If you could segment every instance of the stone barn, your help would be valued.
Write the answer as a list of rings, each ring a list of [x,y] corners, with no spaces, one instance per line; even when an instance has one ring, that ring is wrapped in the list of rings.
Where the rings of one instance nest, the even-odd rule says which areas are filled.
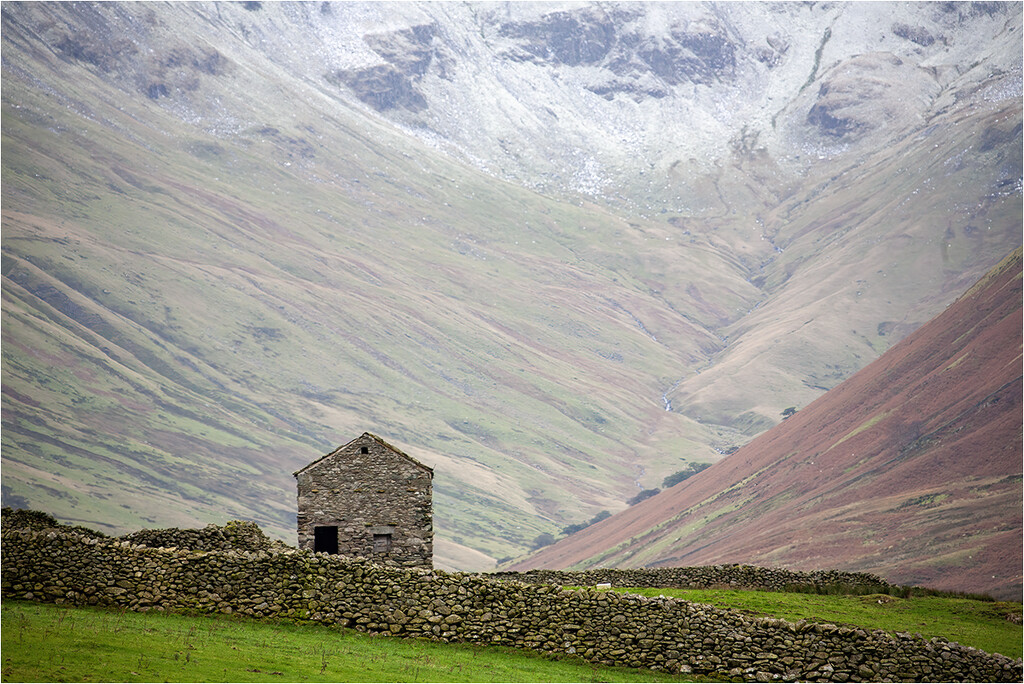
[[[297,479],[297,523],[299,548],[328,553],[364,557],[386,564],[432,569],[432,470],[375,435],[368,432],[293,473]]]

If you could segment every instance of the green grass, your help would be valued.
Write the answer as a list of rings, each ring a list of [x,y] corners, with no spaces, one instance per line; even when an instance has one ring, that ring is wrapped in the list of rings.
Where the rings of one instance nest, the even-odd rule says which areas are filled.
[[[7,600],[2,605],[2,681],[71,681],[308,682],[321,681],[396,682],[681,682],[706,681],[700,678],[675,676],[638,669],[595,666],[573,657],[559,658],[508,648],[439,643],[426,640],[377,637],[350,630],[320,625],[256,620],[224,616],[193,616],[159,613],[139,613],[91,608],[72,608]]]
[[[820,595],[796,593],[730,590],[624,589],[618,591],[649,596],[663,595],[795,621],[804,620],[856,626],[867,629],[920,634],[926,638],[941,637],[992,653],[999,653],[1016,659],[1024,656],[1024,628],[1005,619],[1009,613],[1021,614],[1022,603],[986,601],[947,596],[915,596],[901,598],[880,594],[858,596],[844,595]]]

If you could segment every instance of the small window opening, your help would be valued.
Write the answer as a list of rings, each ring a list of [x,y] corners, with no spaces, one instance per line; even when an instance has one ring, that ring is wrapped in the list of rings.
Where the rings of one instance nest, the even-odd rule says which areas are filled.
[[[368,454],[368,447],[366,446],[362,446],[360,449],[360,453],[363,454]]]
[[[337,554],[339,550],[338,533],[338,526],[316,526],[314,529],[314,552],[319,552],[331,554]]]
[[[373,553],[386,553],[390,552],[392,544],[392,536],[389,532],[382,534],[374,534],[373,539]]]

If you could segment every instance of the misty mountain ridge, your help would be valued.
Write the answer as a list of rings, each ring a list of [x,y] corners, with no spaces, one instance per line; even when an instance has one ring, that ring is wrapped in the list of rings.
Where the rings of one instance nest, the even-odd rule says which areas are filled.
[[[438,566],[476,569],[524,551],[536,536],[624,507],[626,500],[691,462],[709,462],[778,422],[783,408],[807,405],[937,313],[1020,242],[1021,9],[1019,4],[424,4],[344,3],[4,4],[3,11],[4,499],[89,525],[127,529],[248,518],[287,540],[294,534],[294,470],[365,430],[381,434],[435,469]]]

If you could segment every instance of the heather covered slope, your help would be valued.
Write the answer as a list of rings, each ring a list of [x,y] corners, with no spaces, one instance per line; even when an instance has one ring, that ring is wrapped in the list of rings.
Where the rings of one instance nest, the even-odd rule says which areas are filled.
[[[705,471],[656,496],[568,538],[515,565],[515,569],[654,566],[747,563],[805,569],[831,567],[876,573],[893,582],[1019,598],[1021,589],[1022,481],[1021,398],[1021,252],[1019,248],[946,310],[867,367],[789,419]]]

